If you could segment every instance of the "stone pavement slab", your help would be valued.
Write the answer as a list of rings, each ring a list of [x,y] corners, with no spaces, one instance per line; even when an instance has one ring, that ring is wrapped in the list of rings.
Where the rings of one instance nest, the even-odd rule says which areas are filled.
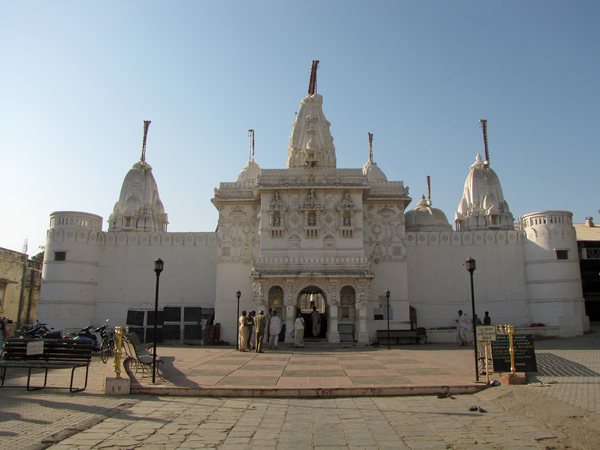
[[[159,397],[146,398],[135,405],[78,434],[50,447],[55,450],[96,449],[105,448],[189,448],[248,449],[263,448],[280,450],[289,449],[449,449],[480,449],[519,448],[544,449],[548,432],[514,420],[509,414],[491,404],[482,403],[489,413],[471,412],[467,409],[473,400],[472,396],[459,396],[454,399],[431,397],[407,397],[328,399],[278,399]]]
[[[380,349],[319,349],[288,350],[261,354],[240,354],[230,349],[203,348],[199,353],[188,347],[159,348],[159,354],[169,361],[165,366],[166,385],[220,389],[229,395],[253,394],[257,388],[233,385],[217,386],[222,380],[240,378],[237,374],[263,382],[262,377],[277,384],[258,388],[267,394],[284,389],[288,398],[216,397],[183,397],[136,395],[121,397],[103,395],[104,365],[95,357],[92,363],[88,390],[73,394],[63,390],[27,391],[21,388],[0,388],[0,448],[39,449],[48,447],[69,449],[80,448],[259,448],[264,449],[305,448],[392,449],[441,448],[469,449],[474,448],[543,448],[554,439],[552,431],[525,417],[508,413],[494,397],[495,388],[475,395],[455,395],[455,399],[427,395],[435,383],[446,382],[445,390],[464,382],[472,383],[472,351],[446,346],[425,345]],[[539,371],[530,385],[515,388],[515,395],[529,391],[541,394],[570,408],[578,408],[566,419],[582,426],[597,409],[599,404],[600,353],[597,326],[591,334],[576,338],[535,341]],[[264,367],[264,372],[273,370],[267,361],[277,361],[281,372],[302,366],[287,363],[303,359],[335,362],[345,376],[266,377],[261,369],[238,369],[252,365]],[[68,386],[69,370],[49,374],[49,385]],[[305,392],[314,396],[331,394],[335,389],[342,395],[364,395],[348,398],[302,398]],[[25,386],[22,375],[12,374],[7,383]],[[220,357],[239,362],[225,369],[217,363]],[[395,380],[386,380],[380,370],[397,370]],[[363,376],[374,380],[356,379],[349,373],[364,368]],[[467,411],[470,404],[482,406],[489,412]],[[202,376],[205,370],[223,370],[214,376]],[[408,397],[381,396],[395,393],[413,394]],[[147,386],[149,379],[137,377],[140,386]]]
[[[214,348],[185,346],[159,347],[158,354],[166,363],[159,366],[163,379],[159,385],[150,385],[151,378],[140,373],[132,374],[132,393],[160,395],[271,396],[295,396],[296,392],[288,389],[302,389],[304,396],[392,395],[452,392],[459,393],[475,392],[485,386],[481,383],[476,383],[473,365],[473,350],[452,345],[430,345],[396,346],[390,350],[380,347],[349,345],[311,346],[307,344],[307,348],[268,350],[260,354],[251,352],[241,353],[230,347]]]

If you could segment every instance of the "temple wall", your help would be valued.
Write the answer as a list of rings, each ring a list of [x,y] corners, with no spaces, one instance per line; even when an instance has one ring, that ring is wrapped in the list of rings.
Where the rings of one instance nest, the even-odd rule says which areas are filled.
[[[459,308],[472,318],[470,275],[465,266],[465,262],[468,257],[475,259],[477,267],[474,273],[474,286],[475,308],[478,317],[483,318],[485,311],[489,311],[493,324],[511,324],[517,326],[529,325],[532,321],[527,301],[527,287],[524,268],[525,260],[525,235],[521,231],[499,231],[407,233],[405,242],[407,250],[408,272],[408,288],[410,305],[416,308],[418,327],[434,328],[454,326]]]
[[[127,309],[154,309],[156,275],[153,269],[153,261],[159,257],[165,262],[164,270],[160,277],[159,307],[187,305],[193,306],[214,307],[216,271],[216,233],[170,233],[100,232],[102,218],[91,214],[69,213],[53,213],[46,243],[46,259],[43,270],[38,316],[51,326],[67,330],[79,328],[89,325],[98,325],[110,318],[110,326],[125,326]],[[64,252],[64,260],[55,261],[55,252],[59,252],[58,260]]]

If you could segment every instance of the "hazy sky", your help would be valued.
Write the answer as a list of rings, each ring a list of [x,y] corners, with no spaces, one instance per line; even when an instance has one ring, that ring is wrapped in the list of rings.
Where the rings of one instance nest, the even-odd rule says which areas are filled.
[[[169,231],[215,231],[218,213],[209,201],[221,181],[233,181],[248,158],[248,128],[256,132],[256,161],[262,168],[284,168],[294,114],[307,93],[312,59],[320,60],[317,91],[324,97],[323,111],[330,122],[339,168],[361,168],[368,158],[368,132],[374,133],[374,159],[390,181],[402,181],[410,188],[411,210],[426,191],[426,176],[432,176],[432,205],[443,210],[452,224],[470,166],[484,146],[478,119],[487,119],[491,166],[502,181],[504,195],[516,220],[523,214],[549,209],[573,211],[575,222],[582,223],[588,215],[598,218],[599,143],[600,1],[304,1],[0,1],[0,247],[20,251],[26,238],[31,256],[44,241],[51,211],[86,211],[104,217],[104,231],[125,175],[140,156],[144,120],[151,120],[146,153],[170,222]]]

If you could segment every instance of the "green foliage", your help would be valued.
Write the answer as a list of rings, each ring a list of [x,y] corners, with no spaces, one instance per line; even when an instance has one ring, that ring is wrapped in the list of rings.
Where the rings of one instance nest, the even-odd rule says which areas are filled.
[[[43,263],[44,257],[44,251],[41,252],[31,257],[31,260],[41,263]]]

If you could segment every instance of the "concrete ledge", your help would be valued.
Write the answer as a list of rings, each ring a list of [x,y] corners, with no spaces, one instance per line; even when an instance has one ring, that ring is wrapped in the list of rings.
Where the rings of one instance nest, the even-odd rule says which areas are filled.
[[[244,397],[285,398],[330,398],[355,397],[401,396],[451,394],[472,394],[487,388],[485,384],[453,386],[415,386],[385,387],[358,387],[322,388],[279,388],[219,387],[197,388],[187,388],[167,386],[132,386],[130,390],[131,394],[139,394],[165,396],[229,397]]]
[[[560,327],[556,326],[546,326],[544,327],[515,327],[515,334],[530,334],[539,338],[550,338],[559,337]],[[427,329],[427,337],[429,343],[437,343],[452,344],[456,343],[456,336],[457,332],[456,329]],[[473,343],[473,332],[467,332],[467,338],[469,343]]]

